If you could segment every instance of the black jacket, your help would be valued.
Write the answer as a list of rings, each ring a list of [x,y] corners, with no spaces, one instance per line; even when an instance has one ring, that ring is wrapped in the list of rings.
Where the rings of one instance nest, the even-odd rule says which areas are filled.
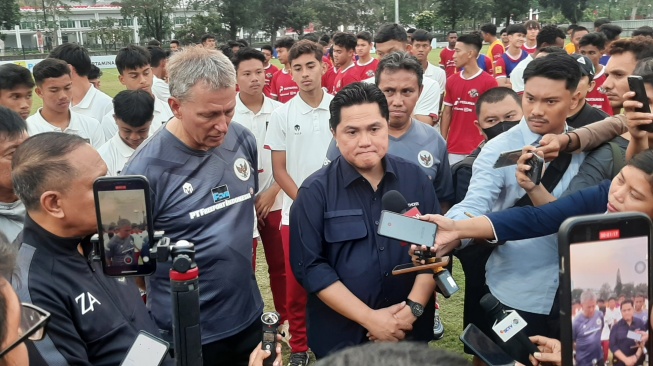
[[[46,231],[26,215],[24,230],[17,240],[20,244],[17,273],[11,281],[22,302],[29,302],[51,313],[51,317],[46,329],[46,338],[33,344],[30,350],[37,350],[37,354],[30,354],[30,358],[34,360],[41,358],[50,366],[63,365],[119,365],[140,331],[144,330],[158,336],[158,330],[150,316],[132,279],[106,277],[103,273],[100,263],[86,260],[92,248],[90,241],[79,238],[60,238]],[[81,255],[76,248],[81,243],[85,256]]]

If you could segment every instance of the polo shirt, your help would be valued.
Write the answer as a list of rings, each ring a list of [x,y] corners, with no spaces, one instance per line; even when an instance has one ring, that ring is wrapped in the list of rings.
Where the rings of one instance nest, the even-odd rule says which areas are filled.
[[[440,55],[440,62],[439,66],[445,70],[446,76],[447,78],[456,73],[457,71],[454,59],[455,50],[446,47],[441,50]]]
[[[600,71],[595,75],[593,79],[595,83],[594,89],[588,93],[585,99],[591,106],[601,109],[609,115],[613,115],[613,110],[608,97],[601,91],[603,84],[607,78],[605,71],[605,67],[602,67]]]
[[[154,105],[153,118],[150,126],[149,135],[153,135],[160,127],[173,117],[173,114],[168,104],[156,97],[154,99]],[[114,112],[113,107],[111,111],[104,116],[101,123],[103,132],[106,140],[110,140],[118,131],[118,127],[113,116]]]
[[[259,184],[259,193],[269,188],[275,183],[272,170],[271,151],[264,148],[265,140],[272,112],[284,104],[264,96],[264,101],[261,110],[256,114],[247,108],[242,102],[238,94],[236,101],[235,114],[232,121],[239,123],[253,133],[256,139],[258,154]],[[270,211],[275,211],[281,209],[283,205],[283,195],[280,190]]]
[[[427,67],[424,71],[423,77],[429,78],[436,82],[440,88],[441,93],[443,93],[445,89],[446,81],[446,75],[445,71],[438,67],[437,67],[429,62]]]
[[[355,63],[353,63],[346,68],[339,70],[336,75],[331,90],[330,88],[330,93],[334,95],[336,94],[346,86],[352,83],[360,81],[360,74],[355,67]]]
[[[295,183],[299,187],[308,176],[322,167],[332,135],[329,125],[330,112],[329,105],[334,96],[324,92],[322,100],[317,108],[313,108],[304,102],[301,96],[292,99],[286,104],[272,112],[265,140],[264,148],[273,151],[286,151],[286,170]],[[289,225],[289,214],[292,200],[285,192],[283,196],[282,225]]]
[[[227,134],[219,147],[204,151],[189,148],[164,127],[138,148],[121,173],[125,175],[137,174],[146,176],[150,184],[153,226],[155,230],[163,230],[172,242],[187,240],[195,245],[195,260],[199,269],[199,295],[202,344],[207,344],[238,334],[255,322],[259,322],[263,309],[263,303],[252,267],[252,229],[254,225],[254,194],[257,190],[258,161],[255,137],[244,127],[236,123],[230,123]],[[171,336],[172,324],[169,271],[171,265],[170,261],[158,264],[155,273],[146,279],[148,283],[147,305],[163,336]]]
[[[265,84],[263,89],[263,93],[268,97],[270,97],[271,86],[270,85],[273,77],[275,73],[280,70],[273,64],[268,64],[268,66],[264,68],[265,78]]]
[[[102,132],[101,127],[98,121],[94,119],[70,110],[70,117],[69,126],[63,130],[51,124],[45,120],[41,114],[42,108],[39,108],[35,114],[27,118],[28,134],[31,136],[42,133],[51,132],[62,132],[77,135],[85,139],[96,149],[100,147],[105,141],[104,135]]]
[[[102,120],[103,116],[111,110],[113,106],[111,97],[99,90],[95,88],[93,84],[90,84],[90,87],[83,99],[78,104],[74,105],[71,104],[70,110],[83,115],[94,119],[98,121]]]
[[[443,202],[454,202],[454,192],[452,175],[449,163],[446,142],[443,138],[436,130],[425,124],[413,119],[411,122],[411,126],[408,131],[398,138],[389,135],[389,145],[387,153],[401,158],[411,162],[420,167],[434,187],[438,201]],[[327,158],[325,165],[334,160],[341,155],[338,147],[334,138],[331,143],[327,152]]]
[[[282,103],[286,103],[296,95],[299,91],[299,89],[288,70],[285,69],[285,68],[275,73],[271,81],[270,88],[270,97],[275,98]]]
[[[379,64],[379,60],[373,57],[368,63],[362,64],[359,59],[355,63],[357,69],[357,73],[360,75],[359,79],[362,80],[374,77]]]
[[[167,104],[167,102],[171,95],[170,94],[169,85],[165,81],[161,79],[156,76],[153,76],[152,91],[155,97],[163,101]]]
[[[107,176],[116,176],[120,174],[125,164],[134,152],[135,150],[124,143],[119,134],[116,134],[99,148],[98,152],[106,164],[108,169]]]
[[[416,272],[393,277],[391,272],[395,265],[411,262],[406,247],[398,241],[377,235],[377,229],[381,215],[383,194],[395,189],[423,213],[439,213],[440,209],[431,182],[416,164],[388,154],[384,159],[384,175],[375,192],[367,180],[350,164],[343,157],[339,157],[306,179],[301,185],[297,199],[291,210],[290,225],[290,263],[298,282],[306,289],[308,296],[306,311],[308,344],[318,359],[343,348],[367,342],[366,329],[336,312],[318,298],[317,294],[338,280],[359,299],[372,309],[381,309],[405,301],[415,281]],[[427,342],[432,339],[432,331],[434,307],[432,298],[424,307],[424,314],[417,319],[410,334],[412,340]]]
[[[588,103],[586,101],[582,109],[574,115],[567,117],[566,121],[568,125],[574,128],[579,128],[595,122],[601,121],[606,118],[609,117],[608,114],[597,108],[593,107]]]
[[[575,358],[577,366],[594,366],[592,360],[603,361],[603,351],[601,343],[601,333],[604,325],[603,314],[599,311],[595,311],[594,315],[589,319],[581,312],[573,319],[572,330],[573,340],[575,344],[576,356]]]
[[[609,341],[610,351],[614,354],[618,349],[626,356],[631,356],[636,354],[637,350],[636,343],[634,340],[627,338],[628,331],[648,331],[648,324],[644,322],[639,318],[633,317],[630,325],[623,319],[619,320],[612,328],[610,332],[610,343]],[[620,366],[625,365],[621,361],[614,364]]]
[[[522,60],[526,59],[529,55],[528,53],[520,49],[520,54],[517,58],[513,58],[512,56],[507,53],[505,53],[495,60],[494,71],[495,78],[510,77],[513,70]]]

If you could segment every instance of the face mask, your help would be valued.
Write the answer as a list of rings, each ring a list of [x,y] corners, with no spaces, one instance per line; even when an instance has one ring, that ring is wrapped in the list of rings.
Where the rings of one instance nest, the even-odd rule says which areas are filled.
[[[491,127],[482,129],[488,138],[488,141],[494,138],[502,133],[519,124],[519,121],[502,121]]]

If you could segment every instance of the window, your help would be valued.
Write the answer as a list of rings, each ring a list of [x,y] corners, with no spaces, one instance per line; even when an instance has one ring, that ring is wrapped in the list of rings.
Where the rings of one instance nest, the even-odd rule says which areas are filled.
[[[91,26],[90,22],[92,22],[89,20],[81,20],[80,23],[80,27],[83,28],[90,28]]]
[[[75,21],[73,20],[60,20],[59,23],[60,28],[64,29],[75,28]]]
[[[29,29],[34,30],[38,28],[36,22],[30,21],[21,21],[20,24],[20,28],[23,29]]]
[[[118,22],[120,26],[133,26],[133,19],[119,19]]]
[[[177,25],[183,25],[187,24],[187,18],[185,17],[175,17],[174,20],[174,24]]]

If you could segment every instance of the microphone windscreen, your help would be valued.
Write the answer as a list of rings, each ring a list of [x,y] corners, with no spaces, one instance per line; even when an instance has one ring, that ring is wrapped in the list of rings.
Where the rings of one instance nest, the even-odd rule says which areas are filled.
[[[490,293],[488,293],[482,297],[480,301],[480,305],[486,313],[490,314],[494,314],[500,310],[502,306],[500,302]]]
[[[399,192],[395,190],[392,190],[385,193],[382,198],[382,210],[389,211],[397,213],[404,213],[408,208],[408,204],[404,196]]]

